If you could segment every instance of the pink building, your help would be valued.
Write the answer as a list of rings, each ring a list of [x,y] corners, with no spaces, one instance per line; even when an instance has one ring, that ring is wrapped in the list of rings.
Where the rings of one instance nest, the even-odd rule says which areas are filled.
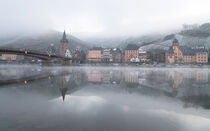
[[[91,62],[101,62],[102,54],[102,49],[99,47],[95,47],[91,49],[88,51],[88,61]]]

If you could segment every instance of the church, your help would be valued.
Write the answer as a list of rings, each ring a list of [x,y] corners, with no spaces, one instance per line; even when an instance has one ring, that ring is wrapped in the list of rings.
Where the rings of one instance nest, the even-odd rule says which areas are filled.
[[[63,35],[63,36],[60,42],[60,49],[59,53],[60,51],[60,56],[70,58],[71,56],[72,58],[71,53],[69,49],[69,41],[67,39],[65,29]]]
[[[180,46],[178,41],[179,40],[175,39],[173,40],[173,44],[166,53],[165,55],[165,59],[166,63],[183,63],[183,64],[187,63],[191,63],[204,64],[208,63],[208,51],[204,48],[206,47],[189,48],[191,47],[184,46]]]

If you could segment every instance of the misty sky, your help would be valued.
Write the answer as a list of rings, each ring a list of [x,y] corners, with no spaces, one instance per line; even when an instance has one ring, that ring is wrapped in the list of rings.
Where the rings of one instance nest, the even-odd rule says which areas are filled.
[[[87,34],[111,36],[132,35],[155,32],[178,29],[182,28],[182,24],[190,24],[210,22],[210,0],[0,0],[0,35],[7,33],[28,32],[33,32],[48,29],[53,29],[61,31],[65,28],[68,33],[72,33],[76,35],[81,34]]]

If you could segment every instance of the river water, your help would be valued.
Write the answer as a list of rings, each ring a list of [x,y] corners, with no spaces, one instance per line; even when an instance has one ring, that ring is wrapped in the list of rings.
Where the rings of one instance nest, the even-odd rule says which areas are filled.
[[[161,68],[109,67],[50,67],[28,66],[6,66],[2,65],[0,68],[0,131],[91,131],[182,131],[210,131],[210,69],[186,68]]]

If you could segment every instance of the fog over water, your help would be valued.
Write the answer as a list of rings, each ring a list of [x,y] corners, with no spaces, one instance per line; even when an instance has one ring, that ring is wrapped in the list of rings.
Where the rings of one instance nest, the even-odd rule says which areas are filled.
[[[149,68],[99,67],[70,67],[63,68],[31,66],[19,67],[21,66],[8,66],[11,72],[6,75],[7,79],[11,76],[12,80],[23,78],[27,79],[28,75],[24,75],[23,72],[34,72],[32,70],[40,70],[40,77],[36,74],[30,73],[31,76],[36,76],[34,80],[30,79],[26,84],[22,81],[11,84],[0,85],[0,102],[1,106],[0,115],[0,130],[22,130],[46,130],[91,130],[135,130],[182,131],[206,131],[210,130],[210,115],[209,111],[210,107],[210,103],[209,98],[210,94],[209,87],[210,83],[209,79],[210,71],[207,69],[193,69],[187,68],[183,69],[169,68]],[[4,75],[5,67],[0,66],[0,75]],[[19,78],[12,77],[15,73]],[[0,80],[5,79],[2,76]]]

